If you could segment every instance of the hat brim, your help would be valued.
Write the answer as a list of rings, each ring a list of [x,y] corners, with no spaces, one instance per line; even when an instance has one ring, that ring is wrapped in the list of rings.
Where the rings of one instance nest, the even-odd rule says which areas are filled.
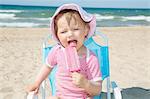
[[[94,15],[93,17],[93,15],[88,13],[79,6],[76,4],[72,4],[74,3],[70,4],[65,4],[59,7],[56,11],[52,17],[50,24],[50,28],[52,33],[52,37],[56,40],[59,41],[57,37],[56,38],[54,23],[55,16],[57,16],[60,12],[61,11],[66,9],[70,9],[78,11],[80,15],[83,20],[83,21],[88,22],[90,23],[88,23],[90,28],[88,35],[87,34],[87,38],[88,38],[92,36],[94,34],[96,26],[96,19]]]

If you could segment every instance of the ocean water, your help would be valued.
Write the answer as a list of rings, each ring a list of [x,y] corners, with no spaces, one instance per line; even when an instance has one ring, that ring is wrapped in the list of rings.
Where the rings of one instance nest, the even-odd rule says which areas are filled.
[[[0,27],[49,27],[49,22],[50,24],[51,17],[54,13],[56,9],[56,7],[50,7],[32,6],[25,6],[7,5],[0,5]],[[120,9],[102,8],[84,8],[86,11],[95,15],[97,20],[97,26],[104,27],[110,27],[127,26],[150,26],[150,9]]]

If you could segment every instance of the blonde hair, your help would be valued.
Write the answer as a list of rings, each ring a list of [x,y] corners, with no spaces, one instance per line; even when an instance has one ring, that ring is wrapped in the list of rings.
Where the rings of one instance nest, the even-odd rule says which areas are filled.
[[[77,21],[78,16],[81,18],[82,22],[84,25],[85,26],[89,28],[90,28],[88,23],[90,22],[85,22],[81,17],[78,11],[70,9],[66,9],[61,11],[60,11],[58,15],[56,17],[55,15],[54,22],[54,28],[56,36],[57,38],[57,29],[58,31],[57,23],[58,19],[62,16],[65,16],[66,19],[69,25],[70,25],[71,20],[74,19],[76,23],[74,24],[79,24],[79,21]]]

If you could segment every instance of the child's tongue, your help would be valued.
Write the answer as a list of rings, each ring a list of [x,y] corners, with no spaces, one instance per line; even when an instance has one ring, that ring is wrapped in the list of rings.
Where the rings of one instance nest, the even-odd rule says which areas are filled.
[[[69,46],[74,47],[76,47],[77,43],[76,41],[71,41],[69,44]]]

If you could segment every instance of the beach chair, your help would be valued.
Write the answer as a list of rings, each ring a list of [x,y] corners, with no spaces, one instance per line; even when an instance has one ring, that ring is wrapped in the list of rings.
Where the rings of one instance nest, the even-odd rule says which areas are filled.
[[[122,98],[121,93],[117,86],[115,82],[111,82],[110,84],[110,76],[109,59],[109,54],[108,41],[107,37],[103,34],[99,32],[96,32],[94,36],[89,38],[89,39],[84,42],[84,45],[94,53],[95,53],[95,54],[98,58],[100,64],[100,68],[102,75],[102,80],[107,80],[107,99],[111,99],[111,87],[113,88],[114,94],[115,99],[120,99]],[[55,46],[55,44],[50,45],[48,44],[47,43],[48,39],[51,39],[51,36],[50,36],[44,40],[43,47],[43,61],[44,63],[46,58],[48,54],[48,53],[53,46]],[[49,76],[50,83],[52,92],[52,95],[55,95],[56,90],[55,89],[55,73],[57,69],[57,68],[58,67],[54,68]],[[41,88],[43,89],[42,93],[43,91],[43,99],[45,99],[44,94],[45,94],[44,89],[46,88]],[[100,95],[98,96],[94,96],[94,99],[100,99]],[[101,39],[100,43],[99,43],[93,40],[95,39],[99,40]],[[44,86],[43,87],[46,85],[44,84],[43,84]],[[100,44],[101,43],[103,44]]]
[[[109,52],[108,41],[107,37],[103,34],[98,32],[96,32],[94,36],[89,38],[89,39],[84,42],[84,45],[94,53],[95,53],[95,54],[98,58],[98,60],[100,64],[100,68],[102,75],[102,80],[105,80],[106,78],[107,85],[106,83],[107,87],[107,99],[111,99],[111,88],[112,88],[114,95],[113,93],[114,99],[122,99],[121,92],[121,91],[117,86],[115,82],[110,82],[110,76],[109,59]],[[45,63],[45,60],[49,52],[54,45],[55,47],[55,44],[49,44],[47,43],[48,39],[51,39],[51,36],[49,36],[44,40],[43,47],[43,63]],[[53,97],[54,96],[56,92],[55,83],[55,73],[57,69],[57,66],[55,66],[55,67],[52,71],[48,78],[49,78],[51,88],[52,92]],[[45,96],[45,80],[42,84],[41,88],[42,90],[42,99],[46,99]],[[101,99],[101,95],[97,95],[99,96],[94,96],[94,99]]]

